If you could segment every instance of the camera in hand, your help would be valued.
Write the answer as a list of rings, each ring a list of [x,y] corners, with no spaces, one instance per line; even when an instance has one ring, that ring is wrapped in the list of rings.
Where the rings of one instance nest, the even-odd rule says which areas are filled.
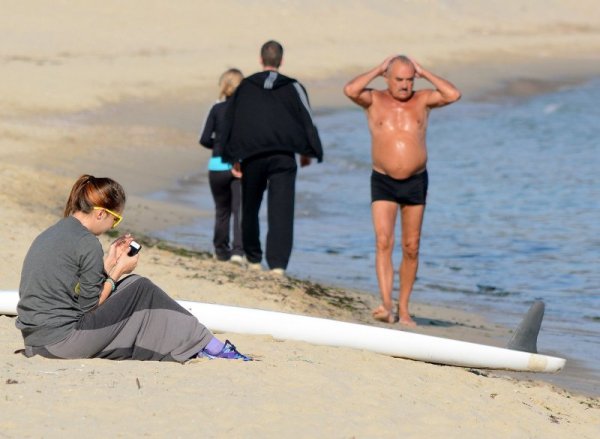
[[[130,248],[128,254],[130,257],[134,256],[141,250],[142,246],[138,243],[136,241],[132,241],[130,244]]]

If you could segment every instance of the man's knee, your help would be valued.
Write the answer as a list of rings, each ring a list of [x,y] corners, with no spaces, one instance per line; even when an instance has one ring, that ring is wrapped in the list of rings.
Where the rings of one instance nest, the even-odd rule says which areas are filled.
[[[376,247],[377,251],[384,252],[390,252],[393,250],[394,242],[394,236],[382,233],[378,233],[376,236]]]
[[[419,253],[419,239],[409,239],[404,241],[402,246],[403,256],[408,259],[414,259],[414,260],[418,259]]]

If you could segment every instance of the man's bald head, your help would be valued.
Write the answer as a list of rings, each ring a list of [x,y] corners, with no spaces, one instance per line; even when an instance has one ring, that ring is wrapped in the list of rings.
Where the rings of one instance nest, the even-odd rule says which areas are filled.
[[[407,56],[403,55],[399,55],[391,59],[387,66],[385,73],[387,75],[390,71],[392,67],[395,63],[399,63],[412,67],[414,71],[416,69],[415,68],[411,60]]]

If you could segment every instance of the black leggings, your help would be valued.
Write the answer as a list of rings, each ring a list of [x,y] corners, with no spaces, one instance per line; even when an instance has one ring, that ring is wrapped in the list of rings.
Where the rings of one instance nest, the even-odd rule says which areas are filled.
[[[240,179],[234,177],[230,171],[209,171],[209,182],[212,194],[215,204],[215,219],[213,241],[216,257],[220,260],[227,260],[233,255],[243,256],[240,215],[241,197],[241,186]],[[230,247],[230,228],[232,215],[233,217],[233,245]]]

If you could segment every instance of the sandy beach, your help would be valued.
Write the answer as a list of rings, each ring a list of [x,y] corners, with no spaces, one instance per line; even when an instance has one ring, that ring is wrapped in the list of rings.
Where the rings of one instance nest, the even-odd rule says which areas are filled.
[[[140,0],[66,3],[35,0],[24,2],[8,0],[0,17],[0,243],[0,290],[18,289],[22,261],[33,238],[60,217],[72,182],[82,173],[113,177],[125,186],[129,199],[121,230],[139,235],[213,213],[171,203],[147,200],[144,195],[171,186],[204,168],[209,153],[197,145],[197,136],[206,112],[217,95],[217,78],[224,69],[236,66],[247,75],[259,69],[258,49],[266,39],[278,39],[286,49],[283,72],[304,82],[316,110],[350,106],[340,91],[345,82],[394,53],[408,53],[433,71],[449,78],[463,90],[463,99],[493,99],[506,94],[527,95],[600,76],[600,23],[595,0],[478,2],[471,0],[417,2],[384,0],[342,2],[288,0],[149,3]],[[600,401],[596,395],[562,389],[541,376],[434,365],[343,348],[335,348],[240,334],[219,334],[259,360],[251,363],[195,360],[184,365],[129,361],[28,359],[13,352],[23,346],[12,316],[0,316],[0,437],[69,437],[86,430],[86,436],[359,438],[440,437],[597,438],[600,433]],[[192,253],[147,239],[137,272],[147,276],[175,298],[260,308],[372,324],[370,310],[378,300],[374,295],[248,271],[244,267],[212,261],[209,253]],[[419,332],[501,346],[510,335],[509,330],[462,311],[418,302],[417,296],[412,311],[421,319],[445,323],[420,326]],[[574,370],[575,377],[585,383],[585,371]]]

